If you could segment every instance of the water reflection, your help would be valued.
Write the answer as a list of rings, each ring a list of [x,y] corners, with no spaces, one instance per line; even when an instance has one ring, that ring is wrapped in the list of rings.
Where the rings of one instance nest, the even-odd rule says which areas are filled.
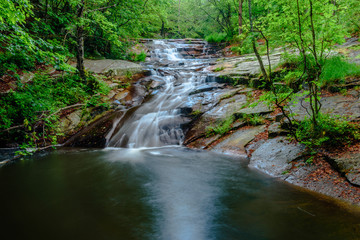
[[[1,199],[0,217],[2,236],[10,235],[13,239],[157,239],[163,240],[240,239],[252,240],[291,239],[359,239],[360,220],[359,215],[353,214],[340,208],[331,202],[322,200],[316,196],[296,189],[248,169],[244,160],[205,152],[194,151],[179,147],[166,148],[114,149],[87,151],[58,151],[0,169],[0,183]]]

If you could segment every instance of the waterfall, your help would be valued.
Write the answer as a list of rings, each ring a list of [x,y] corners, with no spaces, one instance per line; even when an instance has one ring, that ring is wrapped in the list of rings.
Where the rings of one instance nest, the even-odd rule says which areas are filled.
[[[139,107],[129,118],[122,122],[117,131],[112,131],[112,136],[110,136],[107,145],[109,147],[127,147],[131,148],[146,147],[157,147],[167,145],[181,145],[184,139],[184,135],[183,126],[189,122],[189,118],[184,114],[189,95],[200,86],[205,83],[207,74],[204,68],[209,65],[209,59],[204,59],[186,58],[182,55],[188,55],[187,52],[180,54],[179,51],[187,48],[190,44],[167,40],[153,40],[152,45],[151,60],[147,65],[152,68],[153,79],[161,82],[161,87],[157,93],[148,101]]]

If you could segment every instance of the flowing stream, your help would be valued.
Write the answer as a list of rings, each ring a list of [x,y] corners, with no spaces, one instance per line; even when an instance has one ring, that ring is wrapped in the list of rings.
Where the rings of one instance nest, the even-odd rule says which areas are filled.
[[[180,146],[184,138],[183,125],[189,121],[183,113],[190,104],[192,93],[216,86],[208,80],[207,73],[204,69],[211,61],[204,59],[184,59],[176,50],[185,46],[175,42],[156,41],[150,66],[161,86],[151,99],[135,110],[128,118],[116,121],[121,125],[114,124],[113,134],[109,137],[108,148],[102,149],[62,149],[40,154],[4,167],[0,169],[0,219],[1,239],[54,240],[60,239],[95,240],[236,240],[280,240],[284,239],[301,240],[360,240],[360,214],[354,209],[341,205],[320,195],[304,191],[264,175],[247,167],[247,160],[204,151],[188,149]]]
[[[121,122],[121,127],[110,138],[107,145],[109,147],[130,147],[134,148],[143,147],[157,147],[167,145],[181,145],[184,139],[183,126],[189,121],[184,115],[184,110],[191,100],[189,97],[197,90],[211,87],[214,83],[209,83],[208,78],[209,73],[205,69],[209,64],[210,59],[198,59],[194,58],[188,59],[179,54],[177,49],[188,49],[190,44],[161,40],[156,40],[152,45],[153,49],[150,62],[147,66],[152,69],[152,77],[159,85],[159,89],[153,98],[135,111],[125,122]],[[206,47],[199,44],[193,45],[191,47],[196,48],[202,47],[203,51],[206,51]],[[118,126],[114,124],[114,129]]]

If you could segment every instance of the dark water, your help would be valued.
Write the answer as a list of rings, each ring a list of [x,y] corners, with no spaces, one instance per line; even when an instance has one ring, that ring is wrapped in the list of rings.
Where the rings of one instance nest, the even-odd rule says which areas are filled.
[[[1,239],[117,239],[212,240],[210,239],[228,240],[317,239],[333,240],[360,239],[360,216],[333,203],[322,199],[315,195],[304,192],[248,169],[245,161],[211,153],[178,148],[104,150],[60,150],[10,165],[0,169],[0,230]]]

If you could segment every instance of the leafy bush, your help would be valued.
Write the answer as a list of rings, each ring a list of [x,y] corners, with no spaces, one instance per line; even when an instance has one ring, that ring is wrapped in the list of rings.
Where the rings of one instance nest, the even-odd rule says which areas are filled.
[[[264,118],[258,114],[244,114],[241,118],[241,120],[248,124],[248,125],[255,126],[259,125],[264,124]]]
[[[314,127],[311,119],[306,119],[300,122],[296,134],[298,139],[304,144],[311,148],[321,147],[326,146],[337,146],[351,143],[360,139],[359,126],[356,125],[344,119],[335,118],[330,116],[326,114],[319,114],[317,118],[317,122],[318,124]]]
[[[210,43],[218,43],[227,41],[228,37],[227,39],[227,34],[225,33],[213,33],[205,37],[205,40]]]
[[[146,57],[147,57],[146,53],[142,52],[139,54],[132,52],[131,51],[128,55],[128,60],[137,62],[141,62],[145,61]]]
[[[207,130],[206,135],[209,136],[217,134],[222,135],[223,135],[230,131],[232,127],[231,126],[235,119],[235,117],[233,116],[231,116],[229,117],[217,126],[213,127],[213,126],[207,128]]]
[[[360,76],[360,66],[347,62],[343,57],[339,56],[334,56],[324,61],[323,66],[322,73],[320,77],[321,85],[324,86],[326,85],[335,83],[336,81],[343,80],[348,76]]]
[[[62,77],[54,79],[44,75],[36,75],[32,82],[28,84],[24,84],[18,83],[18,87],[16,91],[12,91],[8,94],[0,98],[0,104],[2,107],[0,111],[0,131],[15,126],[24,126],[26,131],[13,131],[18,141],[26,141],[28,133],[37,130],[32,126],[40,120],[44,121],[44,127],[49,133],[53,130],[56,117],[51,115],[59,109],[69,105],[86,102],[93,104],[99,103],[99,94],[107,94],[109,90],[106,84],[93,77],[88,77],[88,81],[82,81],[78,75],[66,75]],[[6,134],[3,131],[0,135]],[[12,139],[16,139],[13,135]],[[52,116],[51,118],[46,116]]]
[[[321,59],[320,63],[322,70],[320,77],[320,83],[322,87],[340,82],[347,77],[352,76],[360,76],[360,66],[348,62],[341,56],[333,56],[326,59]],[[283,62],[279,66],[283,68],[286,73],[283,79],[285,83],[289,85],[293,84],[302,74],[306,80],[309,73],[312,77],[316,74],[310,74],[314,72],[315,66],[315,58],[311,55],[307,55],[307,67],[308,71],[303,75],[303,74],[304,64],[303,58],[299,55],[295,55],[285,54],[283,57]]]
[[[147,56],[146,53],[142,52],[136,56],[134,60],[137,62],[144,62]]]

